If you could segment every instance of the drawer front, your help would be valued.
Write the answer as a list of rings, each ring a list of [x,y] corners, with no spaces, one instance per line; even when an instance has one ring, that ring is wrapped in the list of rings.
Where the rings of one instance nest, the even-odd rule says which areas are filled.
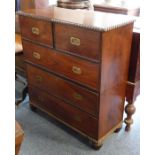
[[[61,50],[70,52],[74,54],[88,58],[99,60],[100,54],[100,32],[93,31],[76,27],[67,25],[59,24],[55,24],[55,48]]]
[[[24,54],[27,60],[33,62],[33,63],[41,65],[57,73],[58,74],[68,77],[68,78],[92,88],[97,90],[99,86],[99,64],[97,63],[92,63],[88,61],[83,60],[69,55],[63,54],[60,52],[56,52],[55,50],[37,45],[31,43],[23,40]]]
[[[61,78],[37,68],[30,65],[27,65],[28,78],[29,84],[30,84],[43,90],[62,99],[75,106],[91,114],[96,116],[98,113],[98,102],[99,98],[98,94],[93,92],[89,91],[86,89]]]
[[[44,92],[39,90],[40,89],[34,89],[33,87],[29,87],[29,91],[30,99],[31,103],[52,114],[58,118],[62,121],[77,129],[94,138],[97,138],[97,119],[94,118],[90,116],[84,112],[70,105],[59,99]]]
[[[50,22],[38,19],[35,19],[30,17],[20,16],[20,23],[22,36],[28,39],[39,42],[45,44],[50,45],[48,46],[53,46],[53,39],[52,28],[52,24]]]

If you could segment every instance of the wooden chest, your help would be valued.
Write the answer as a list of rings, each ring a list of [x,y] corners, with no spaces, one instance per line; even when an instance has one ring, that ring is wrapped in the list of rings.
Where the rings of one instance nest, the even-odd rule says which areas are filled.
[[[15,123],[15,155],[18,155],[20,150],[20,148],[22,144],[24,136],[24,131],[23,130],[17,121]]]
[[[121,127],[123,117],[126,83],[128,72],[128,68],[130,53],[133,23],[134,19],[121,15],[115,15],[104,13],[97,13],[86,10],[70,10],[54,7],[50,7],[45,9],[28,10],[23,12],[19,12],[24,54],[27,66],[27,74],[29,86],[30,106],[39,108],[58,120],[86,137],[97,147],[101,146],[105,137],[110,133]]]

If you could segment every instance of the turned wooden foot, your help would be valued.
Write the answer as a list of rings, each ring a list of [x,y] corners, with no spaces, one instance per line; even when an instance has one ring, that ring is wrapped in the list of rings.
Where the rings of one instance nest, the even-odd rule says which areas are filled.
[[[135,112],[135,110],[136,110],[134,105],[133,102],[128,102],[127,106],[125,107],[125,111],[127,115],[127,119],[126,117],[124,121],[126,124],[125,131],[130,131],[131,127],[131,125],[133,122],[132,116]]]
[[[91,145],[93,149],[98,150],[102,147],[103,144],[102,143],[98,143],[91,140],[89,140],[89,142]]]

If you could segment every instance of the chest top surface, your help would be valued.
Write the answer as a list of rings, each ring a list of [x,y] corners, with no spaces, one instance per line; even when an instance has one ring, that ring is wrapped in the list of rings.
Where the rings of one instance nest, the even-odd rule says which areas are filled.
[[[120,27],[133,22],[135,21],[135,18],[132,16],[120,15],[109,13],[97,12],[89,10],[75,10],[60,8],[53,6],[51,6],[46,8],[40,9],[32,9],[18,12],[19,15],[27,16],[35,18],[42,19],[55,22],[56,23],[68,24],[71,25],[85,28],[98,31],[108,31],[115,28]]]

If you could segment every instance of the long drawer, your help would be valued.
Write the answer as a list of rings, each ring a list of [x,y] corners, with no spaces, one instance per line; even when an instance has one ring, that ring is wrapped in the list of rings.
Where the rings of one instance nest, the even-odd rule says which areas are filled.
[[[61,75],[63,75],[69,78],[70,79],[83,84],[96,90],[100,89],[99,88],[99,65],[98,63],[94,63],[77,58],[69,55],[58,52],[53,49],[48,48],[38,45],[32,43],[27,41],[23,40],[24,54],[26,59],[29,61],[33,62],[33,63],[41,65]]]
[[[30,17],[20,16],[20,25],[21,29],[22,37],[24,37],[31,40],[35,40],[37,42],[45,44],[49,46],[53,46],[53,37],[52,28],[52,24],[48,21],[37,19],[32,18]]]
[[[30,100],[32,104],[37,106],[60,119],[62,121],[79,130],[83,132],[93,138],[97,138],[97,130],[98,132],[97,125],[98,121],[94,118],[82,111],[64,102],[53,96],[49,95],[48,94],[33,87],[29,86],[29,90]]]
[[[34,86],[40,89],[58,97],[75,106],[95,116],[99,115],[98,114],[99,93],[95,93],[84,88],[80,86],[56,76],[50,73],[46,72],[41,69],[32,66],[27,64],[27,72],[29,84]]]
[[[86,58],[97,60],[99,60],[101,53],[100,48],[101,40],[101,36],[100,32],[93,31],[86,29],[63,24],[55,24],[54,34],[55,38],[55,48],[58,49],[69,52],[69,53],[74,54],[85,57]]]

